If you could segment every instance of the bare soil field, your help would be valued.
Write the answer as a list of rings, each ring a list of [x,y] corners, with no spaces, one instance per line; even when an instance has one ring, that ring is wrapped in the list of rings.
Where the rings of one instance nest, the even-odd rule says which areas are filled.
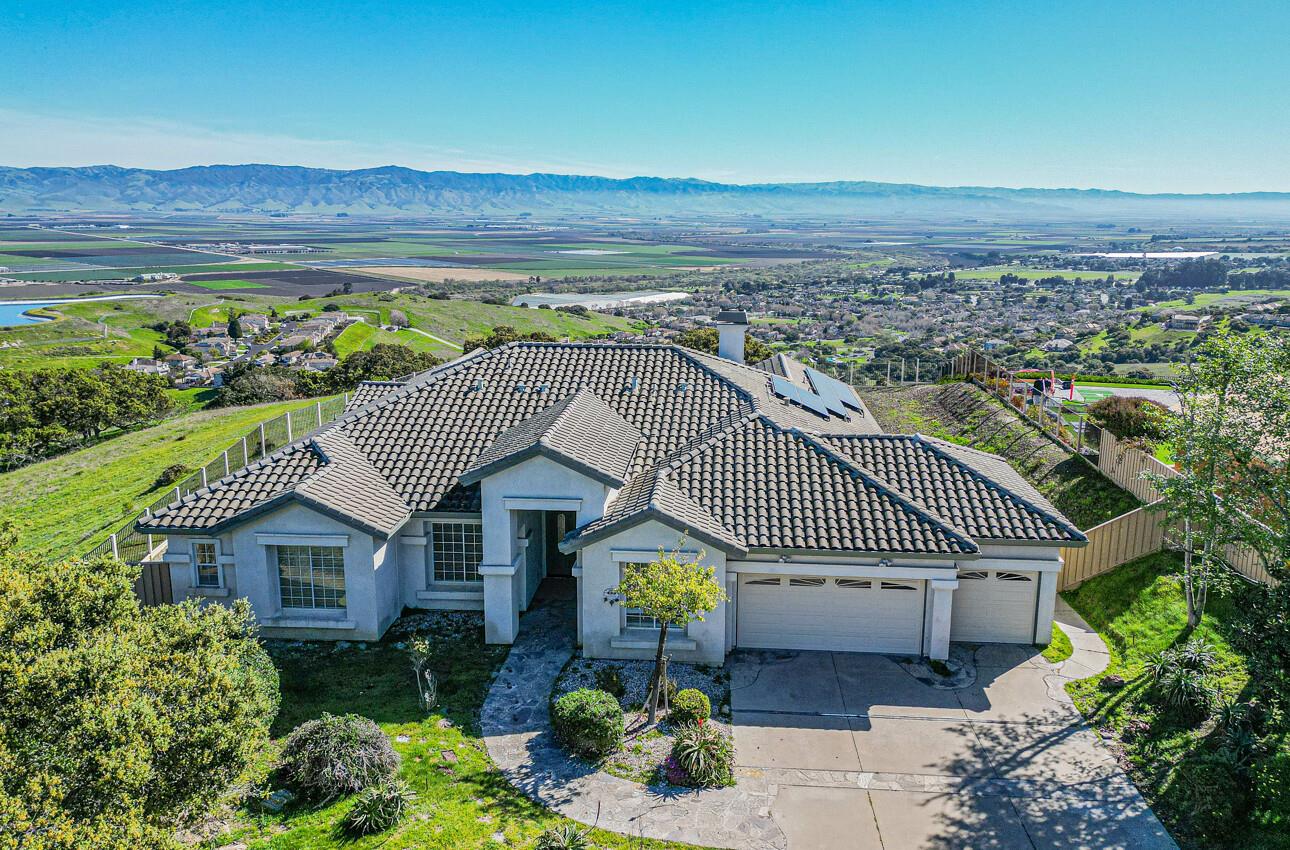
[[[480,268],[376,266],[377,267],[359,267],[351,270],[357,272],[424,282],[440,282],[450,279],[470,281],[503,280],[528,280],[529,275]]]

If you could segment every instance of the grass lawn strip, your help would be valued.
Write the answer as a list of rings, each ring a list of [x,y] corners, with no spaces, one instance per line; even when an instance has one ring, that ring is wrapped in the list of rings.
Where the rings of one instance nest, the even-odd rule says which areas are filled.
[[[1073,645],[1065,632],[1054,623],[1052,630],[1051,642],[1045,647],[1041,653],[1044,659],[1051,663],[1057,664],[1069,659],[1073,653]]]
[[[353,801],[349,797],[318,808],[296,801],[277,814],[252,807],[231,812],[207,830],[209,847],[240,843],[250,850],[361,850],[378,847],[429,850],[496,850],[502,846],[528,848],[544,828],[569,822],[517,792],[491,762],[479,737],[478,714],[490,683],[510,648],[484,644],[482,618],[478,613],[444,612],[408,616],[395,625],[381,642],[367,644],[271,642],[271,653],[280,672],[283,704],[272,733],[279,742],[297,724],[325,713],[355,713],[375,720],[391,738],[402,759],[400,775],[418,794],[406,819],[390,831],[356,839],[340,833],[338,825]],[[428,715],[420,709],[404,642],[413,632],[429,636],[432,647],[431,667],[438,680],[439,705]],[[687,845],[641,840],[596,830],[590,837],[594,847],[620,849],[679,850]]]
[[[1104,675],[1121,676],[1127,684],[1120,690],[1102,690],[1099,675],[1067,686],[1079,710],[1102,733],[1157,814],[1184,847],[1265,850],[1290,847],[1290,808],[1284,805],[1290,773],[1290,732],[1283,727],[1270,735],[1268,749],[1256,755],[1250,769],[1263,797],[1247,815],[1224,819],[1222,826],[1199,826],[1191,811],[1197,802],[1225,794],[1224,787],[1207,787],[1204,760],[1215,756],[1224,735],[1209,720],[1191,724],[1160,708],[1152,696],[1145,667],[1152,655],[1195,636],[1214,646],[1216,661],[1205,674],[1220,699],[1249,699],[1252,673],[1240,651],[1230,643],[1231,625],[1241,604],[1239,597],[1211,596],[1201,625],[1189,635],[1185,630],[1185,603],[1178,576],[1179,558],[1172,553],[1159,553],[1116,568],[1063,595],[1069,604],[1101,635],[1111,652],[1111,663]]]

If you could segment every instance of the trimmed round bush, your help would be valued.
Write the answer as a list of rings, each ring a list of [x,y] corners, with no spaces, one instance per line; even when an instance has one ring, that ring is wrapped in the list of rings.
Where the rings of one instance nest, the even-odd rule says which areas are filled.
[[[669,719],[675,724],[695,723],[701,720],[706,721],[711,717],[711,708],[710,701],[706,694],[696,689],[688,688],[679,692],[672,701]]]
[[[699,722],[691,725],[684,726],[676,733],[670,760],[691,781],[687,784],[702,787],[713,787],[733,784],[733,770],[735,751],[732,738],[710,723]],[[669,769],[668,774],[670,779],[674,772]]]
[[[622,711],[616,698],[604,691],[589,689],[579,689],[564,695],[557,700],[552,711],[552,725],[558,739],[569,749],[579,754],[592,758],[599,758],[616,751],[622,746],[625,732]]]
[[[415,794],[407,783],[400,779],[387,779],[361,792],[343,819],[342,826],[345,831],[356,836],[372,834],[390,829],[403,819],[411,802],[415,799]]]
[[[324,713],[320,718],[303,723],[291,732],[285,742],[280,766],[287,783],[303,797],[316,802],[325,802],[366,789],[394,776],[399,768],[399,757],[385,733],[370,719],[351,714],[339,716]]]

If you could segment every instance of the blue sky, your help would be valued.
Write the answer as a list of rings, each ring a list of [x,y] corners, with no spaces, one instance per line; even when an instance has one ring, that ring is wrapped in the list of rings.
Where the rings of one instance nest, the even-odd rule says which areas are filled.
[[[862,179],[945,185],[1070,186],[1152,191],[1290,191],[1290,49],[1290,2],[960,2],[647,3],[339,2],[17,2],[0,0],[0,164],[172,166],[255,161],[343,168],[395,163],[416,168],[680,176],[735,182]]]

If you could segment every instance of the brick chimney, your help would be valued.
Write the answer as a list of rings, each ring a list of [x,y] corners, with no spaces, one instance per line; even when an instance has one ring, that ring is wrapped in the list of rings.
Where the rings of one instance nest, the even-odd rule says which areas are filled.
[[[721,310],[715,318],[713,324],[717,328],[719,335],[718,353],[720,357],[742,364],[745,360],[744,350],[745,346],[745,337],[749,324],[747,313],[741,310]]]

